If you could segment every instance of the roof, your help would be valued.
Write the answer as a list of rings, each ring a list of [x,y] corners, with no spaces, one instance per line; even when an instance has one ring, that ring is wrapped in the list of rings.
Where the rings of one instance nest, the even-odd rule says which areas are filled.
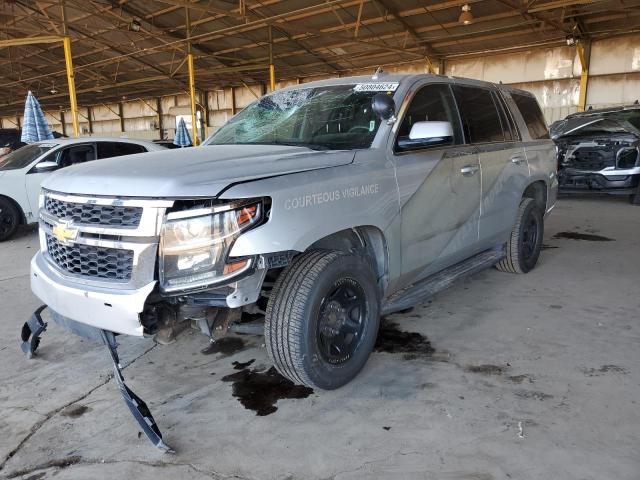
[[[640,0],[605,0],[573,2],[550,0],[523,3],[509,0],[263,0],[250,2],[233,0],[99,0],[66,0],[67,33],[71,36],[78,102],[84,106],[121,101],[125,97],[151,97],[188,91],[186,56],[189,42],[193,46],[197,89],[204,91],[241,84],[264,84],[268,82],[269,40],[271,36],[274,62],[278,78],[292,79],[317,75],[334,77],[383,65],[426,64],[427,60],[436,65],[441,60],[506,51],[512,52],[565,44],[566,36],[576,31],[593,39],[636,29]],[[0,48],[0,109],[17,108],[30,88],[45,108],[57,108],[68,103],[62,44],[57,42]],[[61,2],[56,0],[37,2],[13,0],[0,2],[0,22],[3,42],[35,36],[62,36],[64,32]],[[469,4],[475,21],[467,26],[458,21],[463,4]]]
[[[430,74],[388,74],[385,72],[380,72],[376,78],[372,75],[331,78],[287,87],[279,91],[284,91],[302,88],[311,88],[336,85],[347,85],[365,83],[399,83],[412,82],[427,78],[440,79],[449,79],[454,83],[484,87],[492,86],[511,93],[515,93],[535,98],[531,92],[507,85],[494,83],[481,80],[459,77]]]

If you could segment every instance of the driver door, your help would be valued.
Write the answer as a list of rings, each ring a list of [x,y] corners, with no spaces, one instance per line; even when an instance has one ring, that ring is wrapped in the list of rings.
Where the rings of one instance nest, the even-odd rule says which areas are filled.
[[[82,163],[96,159],[96,151],[94,143],[87,143],[85,144],[77,144],[56,150],[45,157],[40,161],[50,161],[59,164],[56,170],[79,163]],[[38,217],[39,199],[41,183],[47,176],[51,174],[52,170],[41,172],[34,166],[25,177],[25,186],[34,222]]]
[[[428,84],[419,89],[411,101],[399,125],[394,149],[401,208],[402,282],[406,284],[416,281],[472,255],[478,243],[481,185],[478,155],[475,147],[465,144],[457,107],[449,84]],[[420,121],[449,121],[453,128],[453,140],[448,145],[430,146],[402,152],[398,150],[397,138],[408,135],[413,124]]]

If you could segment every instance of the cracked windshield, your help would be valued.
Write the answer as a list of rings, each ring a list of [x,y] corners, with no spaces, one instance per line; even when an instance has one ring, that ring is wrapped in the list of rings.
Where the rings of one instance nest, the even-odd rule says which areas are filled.
[[[373,112],[371,106],[371,99],[377,92],[354,91],[354,85],[344,85],[279,91],[267,96],[250,105],[223,126],[204,144],[208,145],[237,144],[292,145],[320,150],[369,148],[379,125],[379,120]]]

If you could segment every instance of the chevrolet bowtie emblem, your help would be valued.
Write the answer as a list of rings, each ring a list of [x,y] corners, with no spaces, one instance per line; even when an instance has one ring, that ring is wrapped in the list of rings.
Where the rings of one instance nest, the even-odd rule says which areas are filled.
[[[55,238],[59,241],[63,243],[67,243],[71,241],[75,240],[78,234],[78,229],[70,226],[69,222],[59,222],[54,225],[52,229],[52,233]]]

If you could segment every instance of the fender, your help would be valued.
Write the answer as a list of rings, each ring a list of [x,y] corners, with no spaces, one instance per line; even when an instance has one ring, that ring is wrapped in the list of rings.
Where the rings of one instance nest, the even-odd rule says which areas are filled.
[[[271,208],[267,222],[239,237],[231,250],[230,256],[245,256],[291,250],[302,252],[317,241],[339,231],[364,225],[372,225],[385,233],[399,212],[398,194],[393,165],[383,160],[365,161],[359,163],[248,182],[233,187],[224,192],[221,198],[232,199],[259,197],[271,197]]]

